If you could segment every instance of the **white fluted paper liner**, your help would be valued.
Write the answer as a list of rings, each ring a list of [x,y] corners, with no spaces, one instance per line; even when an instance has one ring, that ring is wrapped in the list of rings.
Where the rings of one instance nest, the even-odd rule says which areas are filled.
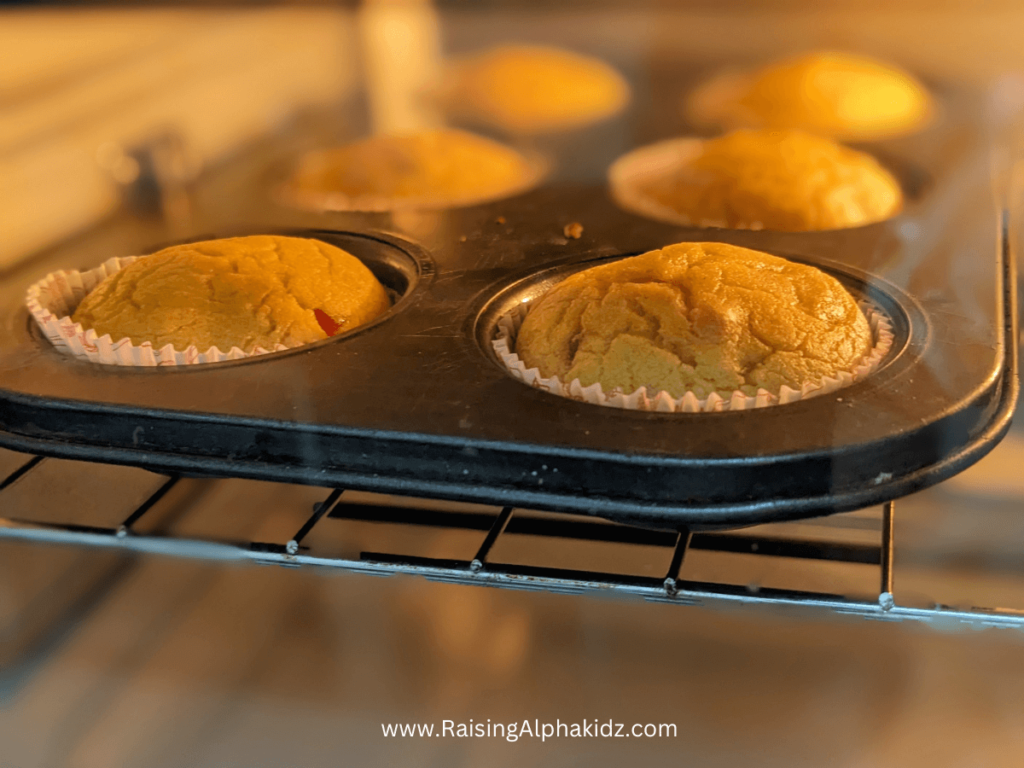
[[[137,346],[127,337],[114,341],[109,334],[99,337],[93,329],[87,329],[72,320],[72,315],[86,295],[106,277],[126,267],[140,257],[111,258],[96,268],[88,271],[64,270],[51,273],[42,280],[30,286],[26,296],[26,305],[41,330],[54,346],[62,352],[99,364],[135,367],[176,366],[236,360],[287,349],[286,345],[277,345],[272,351],[258,347],[248,354],[236,346],[225,353],[215,346],[201,352],[195,345],[179,351],[171,343],[156,349],[149,341]]]
[[[868,321],[873,337],[873,348],[851,372],[842,372],[836,377],[826,377],[819,382],[805,384],[799,391],[783,385],[777,395],[760,388],[754,397],[737,390],[727,397],[715,393],[701,399],[692,390],[678,398],[663,390],[651,394],[644,386],[629,395],[617,389],[605,394],[600,382],[584,387],[578,378],[565,384],[557,376],[543,377],[538,368],[528,368],[515,352],[515,343],[521,325],[529,310],[529,304],[521,304],[498,320],[492,346],[512,376],[533,387],[565,397],[598,405],[634,410],[687,413],[744,410],[786,404],[836,391],[864,378],[874,371],[892,348],[894,337],[891,321],[879,310],[868,302],[861,302],[860,306]]]

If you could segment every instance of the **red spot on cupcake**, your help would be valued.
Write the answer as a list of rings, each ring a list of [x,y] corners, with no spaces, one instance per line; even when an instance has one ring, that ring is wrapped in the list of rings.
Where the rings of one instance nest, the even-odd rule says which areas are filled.
[[[317,321],[320,326],[329,337],[337,334],[342,326],[326,313],[318,308],[313,310]]]

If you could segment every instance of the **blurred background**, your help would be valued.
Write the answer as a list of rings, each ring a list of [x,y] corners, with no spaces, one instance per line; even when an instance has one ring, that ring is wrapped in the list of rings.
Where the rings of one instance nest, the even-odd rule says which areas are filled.
[[[237,565],[0,540],[0,767],[31,767],[416,765],[838,765],[1018,765],[1024,746],[1024,635],[1016,628],[966,630],[779,608],[729,610],[460,586],[428,581]],[[748,65],[812,48],[852,50],[897,63],[942,93],[971,93],[979,130],[1001,136],[981,173],[998,203],[1009,204],[1017,247],[1022,197],[1010,183],[1024,132],[1024,8],[1013,2],[544,3],[369,0],[362,4],[0,4],[0,286],[10,297],[70,254],[91,262],[171,239],[206,222],[203,201],[215,196],[220,217],[233,222],[231,194],[305,149],[365,135],[441,125],[444,118],[427,94],[447,58],[508,41],[553,45],[601,58],[619,70],[634,87],[628,111],[575,134],[523,139],[532,149],[562,153],[554,181],[602,185],[607,162],[635,145],[682,133],[681,86],[725,65]],[[1024,433],[1016,426],[996,450],[964,473],[896,504],[896,591],[900,603],[1024,610]],[[163,479],[142,470],[48,459],[24,472],[29,456],[0,450],[0,517],[116,527]],[[230,541],[286,541],[325,494],[321,489],[241,480],[185,479],[146,515],[152,533]],[[683,578],[867,596],[877,592],[877,566],[696,551],[684,562]],[[676,723],[678,738],[627,740],[384,739],[380,723],[535,719]],[[480,539],[460,532],[334,519],[315,531],[329,547],[470,558]],[[658,575],[671,554],[652,546],[560,545],[535,537],[503,539],[502,562],[543,555],[560,566]],[[775,524],[764,535],[861,544],[877,542],[882,518],[878,508],[803,523]],[[414,218],[387,222],[409,233],[422,224]],[[479,508],[423,501],[422,506],[472,512]],[[388,505],[396,500],[363,493],[362,503]]]

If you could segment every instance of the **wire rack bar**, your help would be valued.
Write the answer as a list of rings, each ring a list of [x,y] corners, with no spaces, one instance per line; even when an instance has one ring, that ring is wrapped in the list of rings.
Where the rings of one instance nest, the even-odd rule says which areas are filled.
[[[687,529],[679,532],[671,561],[663,583],[663,587],[669,594],[674,595],[678,590],[678,578],[685,555],[686,551],[691,544],[692,540],[692,533]]]
[[[175,475],[169,477],[157,490],[129,515],[115,531],[115,535],[122,537],[132,533],[132,526],[140,520],[144,514],[154,507],[179,481],[179,476]]]
[[[679,582],[674,593],[667,591],[662,580],[626,576],[489,564],[487,569],[473,571],[465,561],[418,561],[413,558],[373,560],[369,553],[359,560],[301,554],[291,555],[283,551],[268,551],[265,545],[143,536],[117,537],[105,529],[73,530],[67,527],[26,526],[10,527],[7,521],[0,521],[0,538],[131,550],[136,552],[221,561],[249,562],[295,567],[320,567],[373,576],[415,575],[446,583],[497,587],[564,594],[586,594],[634,597],[657,603],[719,607],[742,605],[823,612],[892,621],[911,620],[946,629],[958,627],[984,628],[991,627],[1024,629],[1024,614],[1005,610],[893,607],[886,611],[878,602],[852,600],[816,593],[763,589],[753,592],[742,587],[724,584]]]
[[[343,489],[333,489],[288,543],[215,540],[174,536],[164,528],[140,535],[131,527],[159,503],[179,479],[171,476],[115,528],[0,518],[0,539],[99,548],[223,562],[248,562],[293,567],[318,567],[374,576],[413,575],[448,583],[572,594],[615,595],[674,605],[736,606],[771,606],[787,610],[806,610],[887,620],[912,620],[940,627],[1010,627],[1024,629],[1024,612],[997,609],[921,608],[896,605],[893,596],[894,503],[884,506],[880,546],[830,541],[810,541],[750,533],[702,533],[659,531],[530,511],[500,510],[497,514],[453,512],[344,503]],[[678,578],[689,548],[775,557],[837,561],[876,566],[880,568],[880,592],[876,602],[817,592],[747,587],[724,583],[691,581]],[[317,555],[301,544],[314,527],[327,518],[486,531],[472,560],[443,560],[380,552],[363,552],[359,559]],[[575,541],[593,541],[672,548],[672,558],[663,578],[493,562],[489,555],[502,535],[550,536]],[[16,471],[19,478],[39,464],[37,460]]]
[[[876,545],[839,542],[809,542],[782,536],[756,536],[737,533],[698,532],[691,535],[687,548],[701,550],[769,555],[806,559],[827,559],[874,565],[879,565],[879,550]],[[504,533],[512,535],[540,536],[668,548],[677,546],[678,532],[563,517],[541,517],[531,512],[520,512],[510,519]],[[411,507],[394,507],[366,504],[351,504],[342,500],[328,516],[333,519],[465,530],[488,531],[495,522],[494,514],[427,510]]]
[[[478,571],[485,567],[489,553],[497,539],[505,531],[513,512],[513,507],[504,507],[495,519],[484,540],[481,544],[475,556],[470,563],[471,570]]]
[[[893,573],[893,565],[894,549],[893,545],[894,533],[894,504],[891,500],[883,505],[883,521],[882,528],[880,572],[881,581],[879,603],[883,609],[890,610],[894,604]]]
[[[299,530],[285,546],[286,550],[289,554],[294,554],[298,552],[302,540],[311,532],[314,527],[332,508],[343,493],[343,489],[334,489],[327,498],[326,500],[315,505],[313,513]]]
[[[0,482],[0,491],[4,490],[41,463],[45,458],[41,456],[35,456],[17,469]]]

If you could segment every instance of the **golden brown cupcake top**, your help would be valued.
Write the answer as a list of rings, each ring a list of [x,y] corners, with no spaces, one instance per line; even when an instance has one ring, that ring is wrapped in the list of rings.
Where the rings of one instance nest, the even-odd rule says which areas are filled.
[[[557,375],[566,384],[578,378],[584,387],[599,382],[606,393],[616,389],[628,395],[644,385],[650,395],[663,389],[678,399],[691,390],[701,399],[714,392],[726,398],[736,389],[753,396],[760,387],[777,396],[783,384],[794,389],[852,369],[869,353],[872,343],[870,327],[856,302],[837,280],[817,269],[767,254],[722,243],[682,243],[576,273],[554,287],[532,306],[519,331],[515,350],[527,367],[537,367],[545,378]]]
[[[453,111],[470,113],[477,118],[516,133],[535,133],[569,128],[601,120],[619,111],[629,99],[629,87],[619,73],[599,60],[561,49],[538,46],[510,45],[496,48],[461,60],[454,66],[452,74],[453,85],[447,99]]]
[[[733,228],[808,231],[855,227],[890,218],[902,209],[902,193],[898,181],[872,157],[824,138],[796,131],[738,130],[720,137],[697,143],[694,155],[681,158],[673,170],[639,182],[638,191],[691,225]]]
[[[290,192],[314,200],[321,200],[327,208],[335,207],[359,210],[384,210],[397,207],[442,207],[462,205],[508,196],[523,190],[537,181],[538,169],[520,153],[500,143],[461,130],[436,130],[416,134],[375,136],[305,157],[289,184]]]
[[[177,245],[141,258],[105,279],[83,299],[72,319],[101,336],[109,333],[114,342],[128,336],[135,345],[150,342],[156,349],[171,343],[180,352],[194,344],[201,353],[215,346],[225,353],[235,346],[248,353],[257,347],[272,351],[277,345],[296,346],[329,337],[325,327],[341,333],[373,320],[388,309],[391,302],[384,288],[362,262],[347,252],[319,240],[272,236],[250,236]]]
[[[934,110],[931,98],[924,86],[910,74],[896,67],[866,56],[835,52],[815,52],[786,58],[749,74],[734,76],[712,81],[693,95],[690,102],[690,114],[699,121],[734,127],[796,128],[843,140],[868,141],[903,135],[921,129],[930,119]]]

